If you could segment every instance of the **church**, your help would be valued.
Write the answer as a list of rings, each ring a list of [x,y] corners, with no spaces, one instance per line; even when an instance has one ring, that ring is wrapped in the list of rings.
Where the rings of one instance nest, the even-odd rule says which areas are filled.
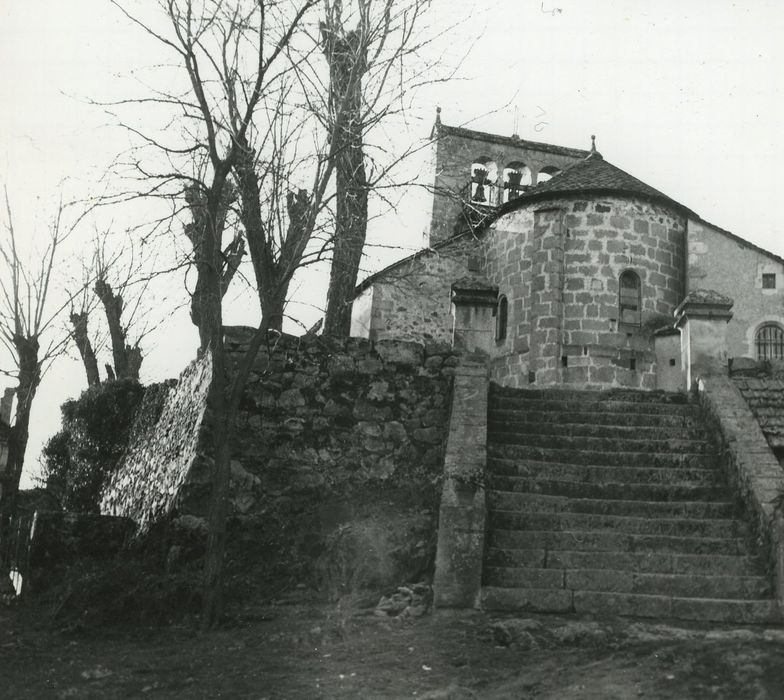
[[[431,136],[433,147],[433,202],[428,246],[368,278],[356,288],[351,335],[380,339],[459,342],[489,354],[491,381],[510,387],[569,385],[574,388],[624,388],[677,390],[688,389],[688,348],[677,319],[684,303],[698,298],[704,314],[729,321],[714,353],[723,364],[740,357],[775,360],[784,358],[784,314],[782,310],[784,259],[701,218],[697,213],[606,160],[593,143],[588,151],[448,126],[442,122],[439,108]]]

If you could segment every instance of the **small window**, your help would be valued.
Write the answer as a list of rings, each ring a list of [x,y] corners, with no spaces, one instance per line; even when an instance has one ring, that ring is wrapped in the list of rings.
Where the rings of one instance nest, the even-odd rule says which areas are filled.
[[[762,273],[762,289],[776,289],[776,273]]]
[[[620,323],[628,325],[635,325],[639,326],[641,321],[641,285],[639,276],[633,271],[627,270],[622,273],[619,279],[619,309]]]
[[[501,343],[507,338],[508,313],[508,301],[506,295],[501,295],[498,302],[496,316],[496,342]]]
[[[757,360],[777,360],[784,359],[784,330],[777,324],[769,323],[761,326],[756,333],[755,341],[757,356]]]

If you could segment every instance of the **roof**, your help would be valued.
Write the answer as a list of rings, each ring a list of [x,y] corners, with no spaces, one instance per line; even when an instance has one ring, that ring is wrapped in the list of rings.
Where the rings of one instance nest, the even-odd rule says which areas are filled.
[[[550,179],[530,189],[520,196],[499,207],[497,217],[533,201],[548,199],[568,194],[605,195],[618,194],[642,198],[671,207],[690,217],[699,218],[693,211],[659,191],[605,160],[600,153],[593,151],[589,156],[578,162],[565,168]]]
[[[354,298],[360,294],[371,286],[380,277],[395,269],[419,258],[428,253],[433,253],[454,243],[473,233],[472,231],[466,230],[436,243],[432,247],[424,248],[393,263],[370,275],[355,287],[354,294]]]
[[[447,136],[456,136],[467,139],[476,140],[538,151],[577,158],[585,158],[591,151],[522,139],[518,135],[504,136],[460,127],[448,126],[440,122],[440,118],[438,118],[431,134],[431,138]]]
[[[468,235],[479,235],[501,217],[531,203],[571,195],[621,195],[640,198],[672,208],[700,224],[707,225],[741,245],[757,251],[784,265],[784,259],[750,242],[703,219],[687,207],[607,161],[596,151],[583,151],[527,141],[513,137],[503,137],[444,125],[437,120],[435,128],[441,133],[452,133],[470,138],[511,142],[523,146],[529,143],[532,148],[552,148],[554,152],[582,155],[582,160],[565,168],[548,180],[529,189],[524,193],[490,212],[475,230],[462,232],[406,257],[369,276],[355,288],[355,296],[367,289],[382,275],[427,253],[441,249]]]
[[[784,258],[765,249],[747,240],[700,217],[696,217],[695,222],[710,227],[719,233],[732,240],[743,247],[753,250],[770,258],[783,265],[784,265]]]

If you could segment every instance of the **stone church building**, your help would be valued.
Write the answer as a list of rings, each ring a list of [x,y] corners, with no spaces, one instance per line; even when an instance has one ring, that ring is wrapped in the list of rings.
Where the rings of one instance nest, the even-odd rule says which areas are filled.
[[[697,341],[720,344],[711,351],[723,362],[730,358],[781,359],[784,355],[784,259],[702,219],[698,214],[604,159],[594,145],[587,151],[447,126],[440,121],[440,109],[432,133],[435,169],[429,246],[369,277],[356,290],[352,334],[376,340],[390,338],[426,341],[453,341],[484,349],[491,357],[491,380],[509,387],[564,385],[587,388],[620,387],[675,390],[686,387],[688,343],[680,332],[684,308],[693,300],[691,317],[730,318],[724,337]]]

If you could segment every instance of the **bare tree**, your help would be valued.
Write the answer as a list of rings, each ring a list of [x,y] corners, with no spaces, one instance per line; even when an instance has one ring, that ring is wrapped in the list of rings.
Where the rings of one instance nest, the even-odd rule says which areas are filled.
[[[336,199],[334,245],[324,328],[325,334],[346,338],[350,332],[352,299],[367,234],[369,192],[374,191],[402,156],[388,158],[385,164],[368,160],[368,132],[404,108],[407,93],[423,82],[434,79],[420,55],[423,48],[435,37],[419,36],[415,32],[431,0],[349,0],[324,0],[325,14],[320,26],[320,46],[329,69],[328,81],[324,87],[325,103],[312,102],[328,129],[335,153]],[[403,75],[408,62],[415,62],[419,77]],[[309,83],[317,82],[318,78],[311,74],[306,78]]]
[[[28,442],[30,418],[34,400],[42,377],[56,356],[64,352],[68,337],[67,332],[59,332],[58,321],[71,300],[52,302],[53,273],[60,256],[62,244],[81,220],[81,216],[67,226],[64,219],[66,206],[60,199],[57,211],[49,226],[47,243],[42,251],[37,251],[34,262],[27,262],[33,258],[20,249],[20,239],[16,231],[7,187],[4,192],[5,220],[0,247],[0,344],[10,364],[0,368],[0,372],[16,381],[16,409],[10,433],[6,471],[0,475],[0,527],[6,528],[16,510],[17,497]],[[33,240],[30,235],[23,240]]]
[[[264,256],[276,252],[264,242],[272,240],[266,227],[261,226],[262,189],[259,185],[275,162],[252,147],[255,136],[270,133],[270,128],[256,129],[257,112],[280,96],[287,49],[305,14],[318,0],[281,3],[271,0],[199,0],[166,0],[161,3],[169,26],[165,33],[137,19],[115,2],[126,16],[176,54],[181,71],[187,78],[188,94],[155,94],[148,100],[174,109],[178,116],[183,142],[172,146],[150,137],[141,137],[156,153],[156,162],[179,163],[172,172],[151,169],[137,161],[134,166],[141,177],[153,183],[148,193],[159,197],[169,184],[168,197],[189,193],[192,220],[189,234],[197,276],[191,304],[192,317],[199,330],[201,352],[212,353],[213,379],[207,404],[213,421],[213,453],[212,492],[204,582],[203,626],[208,629],[218,621],[222,607],[222,580],[225,549],[228,478],[233,429],[241,395],[256,354],[272,322],[265,308],[256,337],[232,380],[227,384],[222,326],[222,302],[232,265],[228,260],[239,252],[239,242],[235,249],[222,245],[235,177],[241,201],[241,212],[254,269]],[[304,217],[309,222],[316,219],[312,212]],[[325,169],[319,164],[315,169],[319,174]],[[314,210],[311,196],[308,211]]]
[[[106,329],[113,363],[105,363],[107,379],[126,378],[138,380],[142,361],[141,341],[156,325],[150,312],[151,305],[146,295],[150,281],[155,274],[146,272],[150,262],[141,255],[133,238],[128,237],[123,244],[112,249],[110,233],[95,236],[93,253],[89,263],[83,265],[82,279],[77,282],[80,292],[71,295],[73,299],[80,299],[78,310],[72,307],[70,315],[71,336],[79,352],[86,373],[88,386],[95,386],[101,382],[97,356],[104,344],[101,333],[93,335],[97,342],[92,341],[88,327],[91,318],[95,321],[95,312],[100,304],[105,325],[99,321],[98,326]]]

